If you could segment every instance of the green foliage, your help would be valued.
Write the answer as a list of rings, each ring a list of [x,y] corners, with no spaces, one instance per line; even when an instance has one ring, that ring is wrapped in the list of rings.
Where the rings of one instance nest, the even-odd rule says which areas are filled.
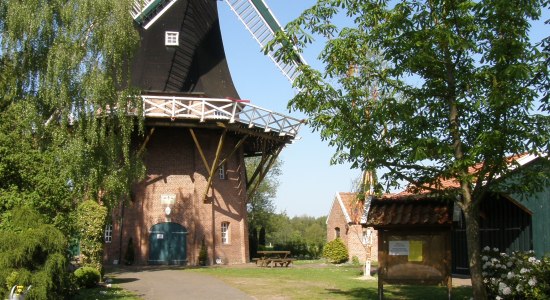
[[[508,156],[516,154],[550,152],[550,117],[548,69],[549,36],[540,43],[529,38],[530,22],[539,18],[542,10],[548,8],[548,0],[522,2],[502,0],[412,1],[396,1],[327,0],[319,1],[280,31],[268,47],[272,49],[277,44],[283,45],[274,55],[287,61],[306,48],[318,37],[327,41],[319,57],[324,63],[324,70],[320,71],[304,65],[294,84],[299,92],[290,102],[290,107],[308,114],[308,124],[337,149],[332,162],[349,164],[364,171],[385,170],[380,183],[390,190],[403,184],[424,187],[429,191],[447,193],[460,200],[458,204],[468,216],[468,240],[475,299],[486,298],[482,287],[477,228],[479,213],[476,209],[484,194],[499,187],[491,183],[510,172]],[[529,172],[500,192],[539,191],[550,176],[547,172]],[[459,186],[440,191],[441,181],[455,177]],[[348,19],[342,22],[333,21],[336,16]]]
[[[359,259],[358,257],[354,255],[352,258],[352,264],[356,266],[360,265]]]
[[[70,289],[67,270],[67,259],[65,255],[67,248],[67,242],[63,234],[57,229],[51,225],[43,223],[38,214],[34,211],[24,207],[14,212],[9,212],[12,217],[10,225],[14,225],[9,229],[0,229],[0,294],[6,294],[13,285],[33,286],[28,295],[28,299],[58,299],[63,297]]]
[[[337,264],[342,263],[348,261],[348,252],[347,248],[340,238],[331,241],[326,244],[323,250],[323,257],[327,259],[331,263]]]
[[[133,244],[133,240],[130,236],[127,246],[127,249],[125,254],[124,261],[126,265],[131,265],[134,263],[135,257],[135,253]]]
[[[78,288],[92,288],[96,286],[100,281],[101,276],[99,270],[92,267],[82,267],[76,270],[75,270],[74,274]]]
[[[205,242],[204,238],[203,238],[201,243],[201,247],[199,253],[198,260],[199,258],[199,264],[204,266],[205,265],[207,264],[208,260],[207,248]]]
[[[68,235],[74,233],[74,206],[77,199],[100,199],[108,206],[113,206],[126,195],[131,184],[143,175],[143,166],[131,151],[130,140],[141,123],[139,119],[129,117],[124,109],[111,109],[117,107],[141,107],[135,91],[127,89],[129,76],[128,62],[138,43],[138,34],[128,13],[133,0],[91,2],[82,0],[54,1],[17,1],[8,0],[0,2],[0,122],[0,213],[3,219],[9,210],[24,205],[32,206],[52,224]]]
[[[308,216],[298,216],[290,218],[284,213],[273,215],[270,224],[273,231],[267,232],[266,236],[267,244],[271,243],[277,250],[289,250],[294,257],[305,259],[315,259],[319,258],[324,244],[326,240],[326,217],[321,217],[317,218]]]
[[[105,224],[107,213],[107,209],[96,202],[91,200],[88,200],[81,203],[78,208],[77,227],[79,231],[80,237],[81,261],[83,266],[89,266],[101,271],[102,272],[103,241]]]
[[[250,230],[255,229],[265,228],[269,231],[275,229],[268,227],[271,216],[275,213],[275,207],[273,203],[273,199],[276,195],[278,186],[279,185],[278,178],[281,174],[281,166],[282,162],[280,160],[276,160],[274,164],[264,178],[262,182],[260,182],[254,194],[252,194],[248,202],[247,207],[248,221]],[[247,178],[252,178],[255,172],[262,162],[261,157],[250,157],[245,160],[247,176]],[[254,182],[251,186],[255,186]]]

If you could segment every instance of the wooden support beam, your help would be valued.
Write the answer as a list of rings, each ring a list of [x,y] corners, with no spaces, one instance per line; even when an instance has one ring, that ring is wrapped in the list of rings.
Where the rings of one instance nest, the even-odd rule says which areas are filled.
[[[237,150],[238,150],[248,137],[249,136],[244,136],[235,146],[229,155],[220,162],[217,167],[219,168],[220,167],[225,163],[226,163],[227,160],[234,155]]]
[[[246,185],[247,188],[253,183],[263,166],[267,161],[267,160],[269,157],[266,153],[265,149],[266,147],[266,143],[264,139],[262,146],[262,157],[259,163],[251,177],[247,180]]]
[[[248,191],[247,199],[251,199],[250,198],[257,189],[273,165],[276,161],[276,160],[283,148],[284,147],[280,147],[274,154],[272,154],[266,168],[263,169],[258,179],[255,183],[254,187]]]
[[[206,189],[203,196],[203,202],[206,201],[207,195],[209,190],[212,183],[213,177],[215,173],[218,168],[216,167],[218,164],[219,160],[223,147],[227,131],[227,129],[224,129],[220,138],[216,152],[215,156],[214,161],[210,170],[208,179]]]
[[[193,129],[192,128],[188,129],[190,130],[191,135],[198,150],[204,165],[208,173],[212,172],[211,171],[201,146],[199,142]]]
[[[139,155],[137,156],[141,156],[145,149],[145,148],[149,141],[151,137],[155,130],[155,127],[152,127],[150,130],[143,143],[140,147],[137,154]]]

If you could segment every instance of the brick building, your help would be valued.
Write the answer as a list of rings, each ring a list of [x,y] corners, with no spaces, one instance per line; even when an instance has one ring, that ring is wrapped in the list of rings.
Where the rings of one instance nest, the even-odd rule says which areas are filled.
[[[248,235],[246,205],[248,197],[263,178],[285,145],[293,141],[302,122],[250,104],[248,100],[241,100],[233,84],[225,57],[218,20],[216,1],[182,0],[178,1],[148,1],[147,6],[136,10],[133,15],[139,27],[141,44],[132,63],[132,85],[141,88],[146,131],[143,136],[136,135],[133,141],[135,152],[142,156],[146,170],[145,179],[136,183],[128,198],[121,206],[113,211],[105,233],[105,264],[122,264],[129,247],[135,254],[134,264],[198,264],[202,244],[207,250],[207,264],[225,264],[244,263],[248,261]],[[244,160],[250,156],[261,156],[260,163],[251,177],[247,179]]]
[[[327,227],[327,242],[335,239],[339,237],[347,247],[350,261],[356,256],[362,264],[366,259],[370,255],[371,261],[378,261],[378,248],[377,231],[372,228],[366,226],[366,210],[365,203],[357,198],[356,193],[352,193],[338,192],[335,197],[326,221]]]

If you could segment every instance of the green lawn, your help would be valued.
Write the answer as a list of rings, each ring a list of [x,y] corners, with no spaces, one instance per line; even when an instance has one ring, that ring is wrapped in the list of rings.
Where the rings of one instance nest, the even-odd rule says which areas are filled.
[[[136,300],[141,299],[128,291],[124,290],[117,285],[117,279],[114,277],[111,287],[100,287],[88,289],[83,289],[79,290],[77,294],[72,297],[72,299],[79,300],[109,300],[113,299],[120,300]]]
[[[283,268],[237,267],[233,266],[215,267],[185,270],[185,272],[198,272],[214,276],[258,299],[377,299],[377,280],[369,281],[361,280],[361,267],[348,265],[339,266],[327,265],[319,263],[311,263],[297,262],[293,267]],[[387,299],[447,299],[447,287],[425,286],[385,286],[385,295]],[[453,292],[453,299],[471,299],[471,287],[454,287]]]

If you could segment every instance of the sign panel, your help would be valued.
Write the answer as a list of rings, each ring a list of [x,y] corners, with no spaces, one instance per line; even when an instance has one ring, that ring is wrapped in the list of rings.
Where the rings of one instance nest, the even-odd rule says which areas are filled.
[[[423,242],[421,241],[415,240],[411,240],[409,243],[409,250],[408,261],[418,262],[422,262],[423,260]]]
[[[174,205],[175,203],[176,198],[176,194],[161,194],[161,204],[166,205]]]
[[[409,255],[409,241],[389,241],[389,255],[393,256],[402,255]]]

